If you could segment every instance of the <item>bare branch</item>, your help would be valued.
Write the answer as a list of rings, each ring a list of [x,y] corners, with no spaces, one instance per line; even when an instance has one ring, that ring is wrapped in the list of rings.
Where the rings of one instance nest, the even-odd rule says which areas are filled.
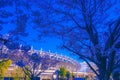
[[[69,16],[74,22],[80,29],[85,29],[85,27],[82,27],[74,18],[74,17],[69,14]]]
[[[98,77],[98,73],[96,71],[86,59],[87,59],[93,62],[93,60],[92,59],[80,54],[77,52],[76,52],[73,50],[69,48],[64,45],[63,45],[65,48],[71,52],[75,53],[76,54],[87,63],[89,67],[93,70],[93,71]],[[95,64],[95,61],[94,62]]]

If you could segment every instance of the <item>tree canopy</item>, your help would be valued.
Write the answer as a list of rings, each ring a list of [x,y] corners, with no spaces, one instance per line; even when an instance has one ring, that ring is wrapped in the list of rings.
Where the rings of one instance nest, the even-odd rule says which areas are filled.
[[[61,67],[60,70],[60,74],[61,78],[65,78],[67,73],[67,71],[65,67]]]
[[[119,54],[120,56],[119,50],[120,52],[120,45],[119,47],[120,41],[120,14],[118,14],[120,11],[120,7],[119,9],[120,4],[119,0],[110,0],[112,1],[104,0],[79,0],[72,0],[68,1],[64,0],[60,0],[56,1],[56,0],[52,2],[44,2],[44,4],[47,4],[47,7],[44,7],[39,4],[41,3],[37,3],[38,5],[46,10],[47,22],[44,26],[46,27],[37,26],[37,29],[43,30],[45,35],[50,33],[50,35],[58,35],[58,36],[63,42],[63,48],[64,48],[73,53],[77,55],[82,59],[84,60],[97,76],[99,80],[109,80],[111,73],[113,72],[120,67],[120,59]],[[93,62],[97,67],[98,69],[97,71],[93,68],[89,62]],[[47,10],[50,13],[48,14],[47,15]]]
[[[9,67],[12,63],[12,61],[10,60],[4,60],[0,62],[0,77],[4,76],[6,71],[7,71]]]

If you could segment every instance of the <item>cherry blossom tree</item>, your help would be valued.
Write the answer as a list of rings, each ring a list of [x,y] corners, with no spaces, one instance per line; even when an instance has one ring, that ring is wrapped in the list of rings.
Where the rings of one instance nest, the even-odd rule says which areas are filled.
[[[46,70],[47,70],[51,67],[56,65],[59,61],[55,60],[52,60],[49,55],[47,55],[41,56],[40,53],[30,53],[29,50],[26,54],[26,52],[22,52],[24,53],[20,56],[19,54],[18,58],[21,57],[17,62],[16,60],[16,64],[21,67],[26,75],[33,80],[38,77],[40,77],[41,73],[42,73]]]

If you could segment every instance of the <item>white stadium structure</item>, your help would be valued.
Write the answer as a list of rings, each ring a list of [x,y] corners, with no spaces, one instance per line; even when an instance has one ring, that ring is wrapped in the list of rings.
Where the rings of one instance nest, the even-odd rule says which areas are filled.
[[[39,50],[34,50],[32,49],[28,52],[32,53],[36,53],[41,54],[39,55],[43,57],[47,55],[47,57],[48,55],[50,59],[60,61],[53,67],[48,68],[48,70],[45,70],[41,75],[41,79],[47,79],[51,80],[53,75],[57,69],[58,71],[62,65],[63,66],[65,67],[65,68],[76,76],[79,77],[88,75],[92,74],[93,77],[93,74],[85,62],[77,62],[76,60],[72,59],[72,58],[57,54],[49,52],[43,51],[41,50],[43,49]],[[16,67],[18,66],[12,65],[9,67],[9,71],[12,71],[14,67],[18,68]]]

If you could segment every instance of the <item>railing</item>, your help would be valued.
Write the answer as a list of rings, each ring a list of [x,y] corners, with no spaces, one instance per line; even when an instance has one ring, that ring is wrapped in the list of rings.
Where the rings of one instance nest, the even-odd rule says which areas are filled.
[[[34,53],[35,52],[39,54],[43,57],[47,56],[52,59],[56,60],[70,63],[77,66],[78,64],[79,66],[79,63],[71,58],[69,57],[68,57],[54,53],[44,51],[40,50],[34,50]],[[33,52],[33,51],[32,51],[32,52]]]

